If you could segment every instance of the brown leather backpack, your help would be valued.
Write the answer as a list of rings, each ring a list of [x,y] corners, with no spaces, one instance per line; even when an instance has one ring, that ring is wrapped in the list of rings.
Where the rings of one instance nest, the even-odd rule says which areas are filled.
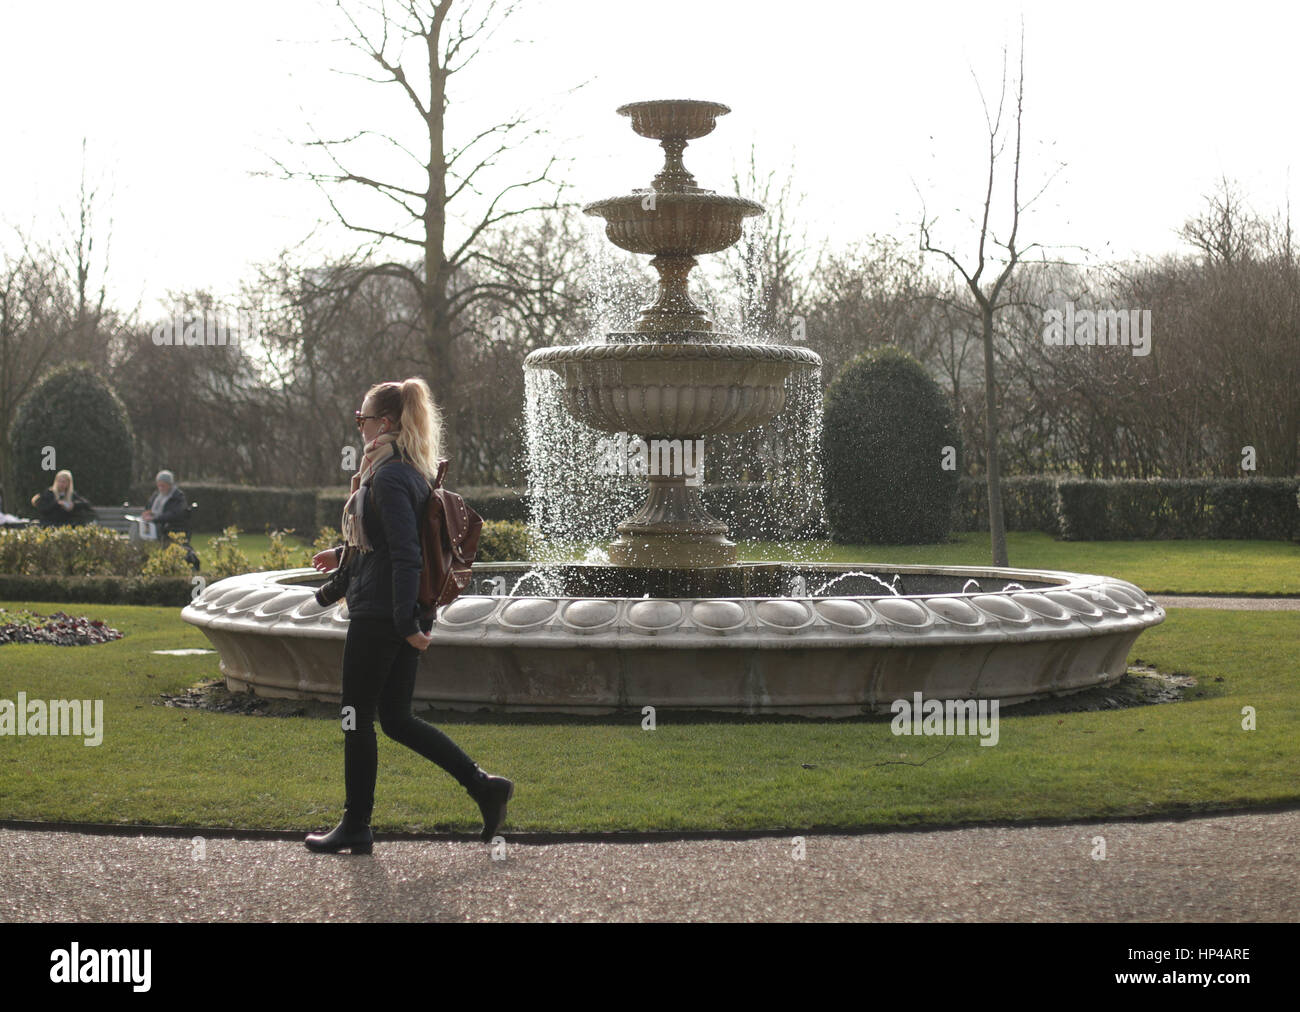
[[[476,555],[483,520],[460,496],[441,487],[449,461],[440,459],[436,476],[432,484],[426,512],[420,519],[420,535],[423,563],[417,599],[422,620],[435,616],[437,608],[447,605],[459,595],[470,582],[472,565]]]

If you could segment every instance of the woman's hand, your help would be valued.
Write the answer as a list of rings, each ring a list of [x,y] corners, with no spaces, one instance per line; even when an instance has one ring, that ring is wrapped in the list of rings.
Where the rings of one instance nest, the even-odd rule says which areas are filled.
[[[322,572],[328,572],[336,568],[338,564],[335,550],[331,548],[323,551],[315,555],[312,560],[312,566]]]
[[[429,646],[432,641],[432,637],[428,634],[422,632],[418,632],[406,637],[406,641],[418,650],[423,652]]]

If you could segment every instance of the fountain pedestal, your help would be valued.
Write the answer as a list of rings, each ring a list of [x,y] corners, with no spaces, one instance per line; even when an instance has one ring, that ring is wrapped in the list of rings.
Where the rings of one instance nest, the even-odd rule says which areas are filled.
[[[610,544],[608,552],[611,563],[622,566],[671,569],[702,568],[733,565],[737,562],[736,545],[727,538],[728,526],[711,516],[704,507],[698,487],[689,485],[683,476],[649,476],[650,494],[636,513],[618,525],[619,538]]]

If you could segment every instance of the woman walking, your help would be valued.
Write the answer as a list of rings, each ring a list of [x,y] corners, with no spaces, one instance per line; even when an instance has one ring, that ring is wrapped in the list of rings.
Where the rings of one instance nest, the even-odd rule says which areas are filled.
[[[351,481],[351,493],[343,512],[344,545],[315,555],[314,567],[328,573],[346,559],[339,574],[317,593],[325,604],[346,593],[349,621],[342,671],[342,705],[346,801],[342,821],[330,832],[307,835],[306,848],[319,852],[368,854],[374,845],[370,825],[377,772],[377,744],[373,723],[377,714],[383,733],[442,767],[462,785],[481,808],[484,824],[481,840],[489,843],[503,822],[514,788],[511,780],[486,774],[446,734],[410,713],[419,654],[429,646],[432,619],[421,629],[416,601],[422,565],[418,520],[425,512],[441,449],[442,420],[425,381],[418,377],[378,384],[370,389],[355,417],[364,441],[363,465]]]

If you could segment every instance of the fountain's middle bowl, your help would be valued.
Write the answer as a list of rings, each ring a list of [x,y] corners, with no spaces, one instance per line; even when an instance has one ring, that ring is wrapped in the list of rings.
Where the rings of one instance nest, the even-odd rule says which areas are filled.
[[[820,367],[820,357],[809,349],[778,345],[711,343],[653,343],[644,343],[593,344],[545,348],[532,352],[525,361],[525,368],[549,368],[563,378],[565,406],[574,417],[597,430],[669,437],[697,437],[742,432],[763,424],[782,410],[786,401],[785,380],[793,371]]]
[[[732,246],[740,239],[743,219],[765,213],[761,204],[743,198],[721,195],[712,191],[678,192],[642,189],[631,194],[599,201],[583,206],[584,214],[605,218],[607,238],[618,247],[634,253],[688,257],[719,252]]]

